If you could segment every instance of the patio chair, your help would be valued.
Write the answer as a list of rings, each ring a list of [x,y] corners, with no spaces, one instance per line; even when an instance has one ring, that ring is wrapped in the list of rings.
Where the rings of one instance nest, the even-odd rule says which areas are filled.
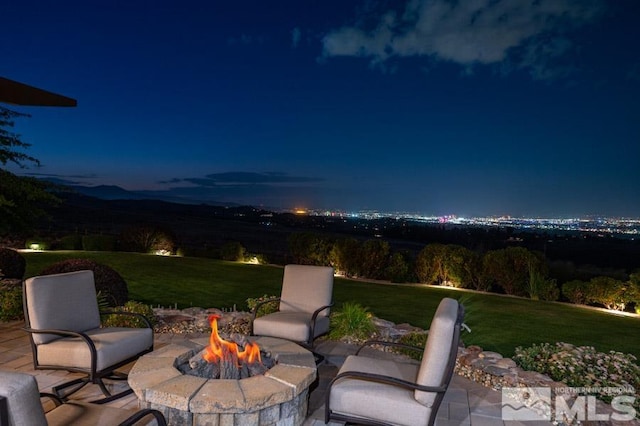
[[[454,299],[444,298],[440,303],[432,320],[425,348],[413,348],[423,352],[421,364],[365,357],[357,354],[348,357],[331,383],[326,394],[325,409],[325,422],[332,420],[368,425],[380,425],[387,424],[412,426],[423,425],[433,425],[439,408],[453,374],[464,313],[464,307]],[[385,344],[407,348],[409,346],[390,342],[372,341],[368,344]]]
[[[35,377],[29,374],[10,371],[0,371],[0,426],[17,426],[72,425],[76,426],[87,425],[95,426],[114,425],[133,425],[137,424],[165,426],[166,420],[161,412],[151,409],[146,409],[135,411],[111,407],[104,405],[82,402],[64,402],[53,394],[39,393]],[[43,397],[51,398],[55,404],[54,408],[45,413],[41,400]]]
[[[94,282],[93,272],[88,270],[66,273],[33,277],[23,281],[23,298],[25,322],[24,330],[29,333],[35,369],[65,370],[71,372],[84,373],[84,377],[78,378],[54,387],[53,392],[63,400],[89,383],[97,384],[107,399],[112,400],[131,393],[131,389],[112,395],[104,383],[103,379],[126,380],[126,374],[116,370],[135,360],[142,355],[153,350],[153,330],[148,320],[142,315],[125,312],[100,312]],[[146,328],[111,327],[101,327],[101,314],[107,313],[134,316],[144,321]]]
[[[333,276],[333,268],[322,266],[300,265],[291,264],[285,266],[281,294],[279,298],[270,299],[260,303],[254,308],[251,326],[251,335],[278,337],[299,343],[309,348],[313,346],[313,340],[329,332],[329,315],[332,304]],[[279,300],[279,311],[256,318],[259,309],[263,304]]]

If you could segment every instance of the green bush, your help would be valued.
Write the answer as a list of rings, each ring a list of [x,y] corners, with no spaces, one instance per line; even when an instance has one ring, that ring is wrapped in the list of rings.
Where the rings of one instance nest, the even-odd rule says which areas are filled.
[[[361,306],[360,304],[347,302],[343,304],[341,310],[331,314],[330,319],[331,323],[329,337],[338,340],[345,338],[353,339],[360,341],[369,339],[376,330],[374,323],[373,325],[372,315],[367,308]]]
[[[70,272],[85,270],[92,270],[94,273],[96,292],[104,296],[112,307],[124,305],[128,300],[128,290],[127,285],[123,278],[115,270],[110,267],[88,259],[69,259],[54,264],[41,271],[40,275],[47,275]]]
[[[530,268],[529,273],[529,280],[526,289],[529,296],[532,300],[537,300],[556,301],[559,297],[560,292],[555,279],[549,279],[541,272],[535,268]]]
[[[146,253],[174,253],[176,248],[175,237],[171,231],[154,225],[140,225],[127,228],[122,231],[119,238],[120,244],[120,249],[126,251]]]
[[[263,304],[258,310],[256,317],[264,316],[265,315],[279,311],[279,301],[273,301],[268,303]],[[261,297],[255,298],[250,298],[246,299],[247,305],[251,313],[255,309],[258,304],[267,300],[276,298],[276,296],[270,296],[265,294]]]
[[[589,291],[588,287],[588,283],[578,280],[571,280],[573,281],[566,282],[562,284],[562,295],[572,303],[577,304],[586,304]]]
[[[26,260],[18,251],[6,248],[0,248],[0,277],[12,279],[21,279],[24,277],[26,266]]]
[[[115,251],[116,247],[116,238],[112,236],[104,235],[86,235],[82,237],[82,249],[86,251]]]
[[[626,305],[629,301],[629,294],[627,294],[627,288],[626,283],[616,279],[604,276],[599,276],[591,279],[588,284],[588,293],[587,298],[590,302],[604,305],[608,309],[624,311]]]
[[[82,242],[82,236],[75,234],[71,234],[73,235],[68,235],[61,238],[56,244],[57,249],[62,250],[82,250],[83,247]]]
[[[108,327],[132,327],[143,328],[147,326],[142,319],[128,315],[122,315],[112,314],[106,316],[103,320],[102,325]],[[114,311],[123,312],[136,313],[144,316],[151,322],[152,326],[158,322],[153,310],[149,305],[134,301],[128,301],[124,306],[120,306],[113,309]]]
[[[240,243],[236,241],[226,243],[221,250],[221,256],[223,260],[232,261],[245,261],[246,250]]]
[[[50,247],[50,242],[42,239],[37,239],[36,238],[32,239],[26,240],[25,244],[25,248],[27,249],[38,250],[48,250]]]
[[[0,321],[7,321],[23,319],[22,288],[17,287],[0,291]]]

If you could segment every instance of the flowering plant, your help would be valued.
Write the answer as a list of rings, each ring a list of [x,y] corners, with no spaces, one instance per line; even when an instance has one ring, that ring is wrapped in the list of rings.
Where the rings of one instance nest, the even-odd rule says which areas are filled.
[[[513,359],[524,370],[536,371],[548,375],[552,380],[564,382],[567,386],[595,389],[609,389],[613,388],[624,389],[630,389],[637,397],[633,406],[640,407],[640,366],[636,363],[637,359],[634,355],[611,351],[607,353],[598,352],[591,346],[576,346],[566,343],[559,342],[555,344],[545,343],[535,344],[527,348],[517,347]],[[606,402],[610,402],[613,395],[600,393],[599,398]]]

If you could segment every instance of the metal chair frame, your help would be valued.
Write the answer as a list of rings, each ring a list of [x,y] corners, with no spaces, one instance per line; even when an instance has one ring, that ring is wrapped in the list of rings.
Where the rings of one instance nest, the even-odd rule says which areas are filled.
[[[65,401],[71,395],[89,384],[97,384],[105,397],[93,402],[109,402],[128,395],[134,391],[130,388],[113,395],[107,388],[103,380],[127,380],[127,375],[115,370],[137,359],[141,356],[154,350],[153,344],[147,349],[133,356],[102,370],[97,370],[97,350],[95,344],[87,334],[68,330],[56,329],[34,329],[30,327],[26,290],[23,285],[23,302],[25,325],[22,329],[29,334],[33,358],[34,369],[41,370],[61,370],[85,374],[86,376],[68,381],[52,388],[55,395]],[[89,369],[70,366],[48,365],[39,363],[36,344],[33,338],[33,334],[52,334],[64,337],[78,337],[87,345],[91,355],[91,365]],[[147,328],[152,328],[150,321],[143,315],[137,313],[113,311],[101,311],[99,315],[123,315],[135,317],[141,319]]]
[[[425,386],[393,377],[377,374],[354,371],[348,371],[337,375],[330,383],[325,396],[325,423],[329,423],[331,420],[373,426],[386,426],[389,424],[384,422],[332,412],[330,405],[331,389],[335,382],[345,378],[352,379],[376,382],[409,389],[437,393],[433,403],[428,425],[431,426],[435,423],[436,416],[454,372],[457,356],[457,351],[460,341],[460,337],[464,315],[464,307],[458,302],[458,317],[457,317],[448,360],[445,369],[444,381],[438,386]],[[419,351],[424,351],[424,347],[418,347],[395,342],[375,340],[366,341],[356,352],[356,357],[364,347],[372,345],[380,345],[397,347]]]

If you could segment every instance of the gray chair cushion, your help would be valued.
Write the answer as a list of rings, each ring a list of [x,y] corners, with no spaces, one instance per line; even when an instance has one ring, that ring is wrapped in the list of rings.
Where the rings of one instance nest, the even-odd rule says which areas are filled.
[[[38,386],[34,377],[28,374],[0,370],[0,396],[7,397],[7,404],[9,415],[9,426],[46,426],[47,422],[45,416],[40,400]]]
[[[253,324],[254,335],[277,337],[299,342],[306,342],[309,338],[309,326],[311,318],[311,314],[304,312],[277,312],[256,319]],[[329,330],[329,317],[318,317],[316,323],[314,330],[314,337],[324,334]]]
[[[149,328],[124,328],[113,327],[109,328],[97,328],[85,332],[95,344],[98,355],[96,369],[100,371],[138,354],[151,346],[153,342],[153,331]],[[37,346],[38,360],[41,365],[66,367],[71,366],[78,368],[91,369],[91,357],[89,348],[85,342],[78,338],[62,338]]]
[[[430,326],[427,340],[424,351],[420,369],[417,378],[417,383],[426,386],[439,386],[443,384],[447,371],[446,367],[448,363],[452,348],[452,344],[455,344],[453,350],[457,351],[457,342],[453,342],[458,314],[459,304],[456,300],[449,298],[444,298],[440,303],[435,313]],[[429,407],[431,407],[436,397],[435,393],[415,390],[415,397],[419,402]]]
[[[30,327],[36,329],[61,329],[80,332],[100,327],[100,318],[94,282],[93,272],[89,270],[33,277],[26,280],[24,284]],[[40,334],[32,334],[35,344],[45,343],[60,338],[56,335]]]
[[[374,419],[391,424],[414,426],[427,424],[432,409],[421,404],[415,399],[413,390],[375,382],[345,378],[335,382],[331,388],[330,401],[330,406],[333,412],[362,418]],[[349,356],[337,374],[348,371],[356,371],[383,375],[415,382],[419,365],[380,359],[374,359],[362,356]]]
[[[316,309],[331,304],[332,299],[333,279],[333,268],[321,266],[299,265],[290,264],[285,266],[284,271],[280,305],[279,310],[283,312],[305,312],[312,314]],[[326,316],[330,315],[328,309],[320,315]]]

